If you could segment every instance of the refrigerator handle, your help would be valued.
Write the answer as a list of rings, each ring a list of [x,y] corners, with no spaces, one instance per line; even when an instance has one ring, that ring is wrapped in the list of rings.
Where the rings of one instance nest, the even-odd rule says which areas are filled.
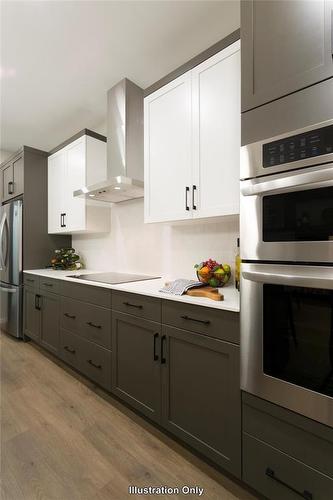
[[[3,264],[4,268],[6,267],[8,259],[8,247],[9,241],[8,243],[9,237],[9,230],[7,216],[8,215],[4,214],[4,228],[6,232],[6,244],[5,253],[2,257]],[[2,242],[2,239],[1,240]]]
[[[0,225],[0,266],[1,270],[4,269],[3,249],[3,233],[5,221],[6,215],[4,212]]]

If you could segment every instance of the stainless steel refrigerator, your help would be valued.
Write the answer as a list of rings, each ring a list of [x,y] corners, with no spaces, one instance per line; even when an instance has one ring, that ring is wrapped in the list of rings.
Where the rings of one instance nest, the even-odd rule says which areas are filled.
[[[15,200],[0,207],[0,329],[18,338],[22,337],[23,288],[22,283],[22,220],[23,204],[22,200]]]

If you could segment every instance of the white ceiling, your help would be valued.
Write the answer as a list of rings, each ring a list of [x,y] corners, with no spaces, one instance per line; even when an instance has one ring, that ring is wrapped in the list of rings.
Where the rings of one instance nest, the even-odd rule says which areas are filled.
[[[14,151],[24,144],[48,151],[83,128],[100,129],[105,119],[106,107],[106,91],[123,77],[128,77],[144,89],[174,69],[239,27],[239,0],[229,1],[25,1],[1,1],[1,138],[0,149]]]

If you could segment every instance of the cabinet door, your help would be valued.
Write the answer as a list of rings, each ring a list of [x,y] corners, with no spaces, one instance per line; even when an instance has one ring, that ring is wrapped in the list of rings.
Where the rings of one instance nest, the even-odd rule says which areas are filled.
[[[242,111],[248,110],[333,76],[332,45],[331,37],[333,4],[331,0],[268,1],[254,0],[242,0],[241,5],[242,49]]]
[[[241,410],[239,368],[239,347],[232,344],[171,327],[163,327],[162,336],[162,385],[163,389],[162,416],[162,423],[168,430],[235,475],[240,477],[241,445]]]
[[[3,182],[3,201],[6,201],[14,196],[14,181],[13,168],[13,164],[11,161],[9,164],[4,167],[2,172]]]
[[[73,196],[74,191],[81,188],[86,185],[85,178],[85,164],[86,160],[85,147],[85,137],[82,137],[66,147],[66,162],[64,183],[65,197],[66,195],[65,206],[65,213],[64,222],[65,226],[64,230],[67,232],[84,231],[86,228],[86,202],[84,198],[78,198]]]
[[[37,303],[36,298],[36,294],[34,290],[25,287],[24,292],[24,334],[29,337],[39,342],[40,340],[40,317]]]
[[[145,222],[154,222],[186,219],[193,216],[190,208],[191,162],[191,74],[187,73],[145,98],[144,113],[145,141]]]
[[[161,328],[160,324],[122,313],[113,312],[112,339],[112,391],[122,399],[152,419],[158,421],[160,413],[160,336]]]
[[[62,214],[65,213],[65,199],[64,192],[66,188],[65,171],[66,154],[63,150],[56,153],[48,158],[48,233],[58,233],[63,232],[62,221]]]
[[[58,353],[59,347],[59,333],[60,311],[60,299],[58,295],[50,293],[43,293],[40,300],[40,321],[41,327],[40,336],[41,344],[47,349],[55,353]]]
[[[20,156],[13,161],[13,171],[14,191],[14,195],[12,196],[17,196],[24,193],[24,165],[23,158],[24,157]]]
[[[191,203],[194,217],[205,217],[239,214],[239,186],[240,142],[240,42],[237,41],[192,70],[193,122],[193,165],[194,171]]]

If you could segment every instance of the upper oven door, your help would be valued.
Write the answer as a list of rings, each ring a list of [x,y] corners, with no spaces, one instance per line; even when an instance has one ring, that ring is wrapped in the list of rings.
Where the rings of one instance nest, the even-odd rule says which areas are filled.
[[[333,267],[256,264],[243,263],[242,267],[241,288],[241,388],[246,391],[285,407],[328,425],[333,426]]]
[[[326,165],[308,168],[304,171],[296,171],[259,178],[241,181],[241,217],[240,221],[241,245],[241,256],[243,260],[311,262],[333,263],[333,162]]]
[[[260,176],[273,174],[328,163],[333,161],[333,119],[321,123],[300,129],[268,139],[241,147],[240,178],[243,180]]]

